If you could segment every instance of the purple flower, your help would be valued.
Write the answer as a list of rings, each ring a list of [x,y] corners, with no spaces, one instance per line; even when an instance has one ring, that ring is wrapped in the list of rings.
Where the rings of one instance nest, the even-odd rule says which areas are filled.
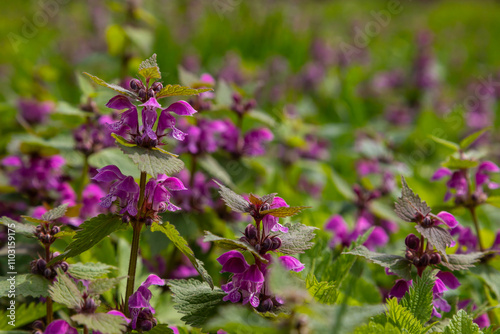
[[[176,211],[181,209],[170,202],[171,195],[170,191],[187,190],[182,182],[182,181],[177,178],[173,177],[168,177],[165,175],[159,175],[157,179],[151,178],[147,184],[145,190],[145,201],[146,209],[155,211],[155,212]]]
[[[178,148],[179,153],[188,152],[195,155],[198,154],[209,153],[213,153],[219,148],[220,140],[220,134],[226,130],[226,124],[222,121],[217,120],[211,121],[212,120],[199,119],[197,125],[182,125],[181,127],[187,134],[187,138],[182,142],[180,144]]]
[[[55,106],[53,102],[49,101],[45,101],[41,102],[34,100],[23,99],[18,101],[18,107],[22,118],[26,121],[31,124],[37,124],[44,123],[47,119],[49,114],[53,112]]]
[[[484,183],[488,188],[492,189],[496,189],[500,187],[500,185],[496,183],[492,182],[489,181],[489,173],[496,173],[500,172],[500,168],[495,164],[494,163],[489,161],[485,161],[480,164],[477,169],[476,176],[475,174],[476,184],[478,187],[483,185]]]
[[[437,311],[449,312],[451,309],[451,307],[447,301],[443,297],[444,292],[450,289],[454,290],[460,286],[460,283],[452,273],[448,272],[444,272],[440,271],[436,276],[435,283],[433,287],[433,310],[432,315],[440,318],[443,316]]]
[[[294,257],[290,256],[280,256],[279,258],[284,267],[288,270],[292,270],[296,272],[298,272],[302,271],[305,267],[299,260]]]
[[[471,227],[465,227],[458,225],[449,232],[453,236],[458,236],[457,241],[459,246],[457,252],[458,253],[469,253],[477,250],[478,242],[477,238],[472,231]]]
[[[131,318],[131,326],[133,330],[137,328],[145,330],[149,330],[156,325],[156,321],[152,316],[155,312],[154,308],[149,304],[152,297],[152,294],[148,288],[152,285],[162,286],[165,285],[165,281],[152,273],[129,298],[128,305]]]
[[[172,194],[176,202],[185,211],[193,211],[204,212],[205,208],[214,206],[214,202],[211,195],[211,189],[216,188],[216,184],[211,180],[207,180],[206,176],[201,172],[196,172],[192,181],[189,171],[184,169],[177,174],[180,181],[184,184],[189,185],[189,188],[183,191],[176,192]]]
[[[272,213],[265,216],[262,220],[263,224],[264,234],[267,235],[271,232],[276,232],[280,231],[284,233],[288,233],[288,228],[284,226],[279,223],[279,218],[272,216]],[[281,197],[274,197],[272,204],[270,205],[270,209],[282,207],[290,207]]]
[[[490,321],[487,313],[484,313],[473,319],[474,324],[475,323],[482,329],[490,326]],[[471,302],[471,300],[466,300],[458,302],[457,307],[459,309],[465,309]],[[477,305],[476,304],[472,304],[472,311],[476,310],[477,309]]]
[[[396,297],[399,301],[409,290],[410,286],[412,286],[412,280],[407,281],[403,279],[399,279],[397,280],[396,280],[395,284],[392,288],[389,293],[389,298],[391,298]]]
[[[224,120],[225,129],[221,136],[221,147],[225,150],[231,153],[239,156],[243,155],[248,156],[256,156],[263,155],[265,152],[264,144],[272,140],[274,136],[270,130],[266,128],[253,129],[248,132],[241,139],[239,129],[229,120]]]
[[[60,319],[52,322],[48,325],[44,332],[44,334],[78,334],[78,331],[74,328],[69,325],[65,320]]]
[[[110,187],[109,192],[106,196],[102,197],[100,205],[109,209],[115,200],[119,199],[121,208],[120,213],[121,214],[128,212],[131,216],[137,216],[137,204],[139,193],[139,186],[135,181],[132,176],[126,176],[122,174],[118,167],[113,165],[109,165],[98,170],[98,172],[92,179],[99,182],[112,183]]]

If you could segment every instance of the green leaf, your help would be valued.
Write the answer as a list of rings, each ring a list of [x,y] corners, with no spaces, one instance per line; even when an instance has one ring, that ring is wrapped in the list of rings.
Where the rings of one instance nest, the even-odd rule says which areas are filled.
[[[459,159],[452,156],[450,156],[443,164],[442,162],[442,166],[451,169],[456,169],[454,170],[461,169],[466,169],[473,168],[478,166],[478,161],[465,159]]]
[[[115,133],[111,133],[111,136],[120,144],[124,146],[131,147],[135,147],[138,145],[129,142],[124,138],[122,136],[118,135]]]
[[[6,276],[0,278],[0,297],[5,297],[12,293],[16,296],[19,296],[46,297],[48,296],[49,284],[48,280],[41,276],[32,274],[24,274],[20,275]],[[11,290],[11,283],[14,283],[15,291]]]
[[[435,141],[437,143],[442,145],[455,151],[458,151],[460,148],[461,147],[457,144],[453,142],[440,138],[436,137],[432,135],[428,135],[428,137]]]
[[[489,196],[485,202],[495,207],[500,208],[500,196]]]
[[[188,280],[169,280],[167,283],[173,294],[173,299],[176,304],[174,307],[178,312],[185,315],[180,319],[192,326],[202,328],[209,318],[215,315],[219,306],[225,303],[222,299],[226,294],[224,291],[217,287],[213,289],[207,284],[194,279],[190,279]]]
[[[155,178],[160,174],[172,175],[177,173],[184,168],[184,163],[170,154],[166,154],[158,150],[144,148],[137,146],[131,147],[120,144],[122,143],[117,142],[118,147],[122,150],[122,152],[130,157],[134,163],[138,166],[139,170],[147,173]]]
[[[55,302],[62,304],[71,309],[76,309],[80,307],[83,302],[83,297],[77,286],[72,279],[69,278],[66,273],[62,272],[62,270],[56,269],[58,274],[56,279],[50,287],[50,295]]]
[[[445,262],[448,261],[448,256],[446,253],[446,247],[452,245],[453,239],[449,231],[441,227],[437,226],[425,227],[421,225],[416,225],[415,227],[418,232],[427,239],[430,244],[436,248],[441,254]]]
[[[297,206],[295,207],[282,207],[266,210],[260,212],[261,215],[269,214],[275,217],[283,218],[296,215],[296,214],[300,213],[303,209],[309,208],[311,207],[303,206]]]
[[[46,316],[46,303],[37,303],[33,302],[29,303],[24,303],[16,304],[16,319],[14,327],[7,323],[11,320],[7,316],[9,312],[5,307],[0,312],[0,330],[10,330],[14,328],[22,327]],[[63,307],[58,304],[53,304],[53,311],[57,311]]]
[[[267,263],[268,261],[257,252],[254,247],[242,241],[236,239],[236,240],[224,238],[215,235],[208,231],[205,232],[204,242],[214,242],[220,247],[228,249],[236,249],[243,250],[251,252],[253,256],[257,257],[261,262]]]
[[[192,250],[189,246],[186,240],[180,235],[175,226],[165,221],[162,225],[158,224],[153,224],[151,227],[151,231],[159,231],[166,235],[183,254],[187,256],[190,261],[206,282],[213,288],[213,280],[204,267],[203,262],[195,258],[194,252]]]
[[[97,262],[98,263],[87,262],[89,263],[82,263],[70,264],[68,269],[68,273],[72,276],[77,279],[81,279],[92,280],[104,276],[112,270],[117,269],[117,268],[109,265]]]
[[[98,295],[99,295],[109,290],[118,284],[120,280],[121,280],[126,277],[124,276],[125,277],[111,278],[102,278],[91,281],[89,285],[88,290],[89,294]]]
[[[112,148],[107,148],[97,152],[93,154],[89,157],[89,163],[92,167],[101,168],[110,165],[115,165],[120,166],[121,172],[125,175],[130,175],[137,179],[140,177],[140,172],[135,163],[117,147]]]
[[[20,223],[8,217],[4,216],[0,219],[0,223],[10,229],[8,231],[14,230],[15,233],[17,233],[28,236],[33,237],[35,232],[35,227],[31,225],[25,224]]]
[[[467,149],[470,145],[474,143],[480,136],[492,128],[490,127],[488,127],[473,133],[465,138],[460,142],[460,148],[463,150]]]
[[[289,255],[300,253],[304,253],[304,251],[312,247],[314,243],[310,241],[315,237],[315,232],[313,232],[319,228],[309,226],[299,223],[287,223],[283,225],[288,228],[288,233],[283,233],[281,232],[277,234],[281,240],[282,244],[278,250],[281,253]]]
[[[86,72],[82,73],[88,76],[96,83],[101,86],[109,88],[124,95],[133,99],[138,99],[138,97],[136,93],[132,91],[126,89],[118,85],[112,84],[110,84],[101,79]]]
[[[41,218],[44,220],[49,221],[55,220],[60,218],[64,216],[67,210],[68,206],[68,204],[64,204],[48,211],[44,214],[43,214]]]
[[[285,334],[284,330],[280,331],[272,321],[256,312],[250,308],[241,306],[236,304],[232,304],[226,306],[220,307],[217,314],[206,324],[206,330],[214,333],[220,329],[228,333],[235,334],[251,334],[255,333],[262,334]]]
[[[380,253],[374,252],[369,251],[365,246],[360,245],[349,251],[342,253],[345,254],[349,254],[354,255],[361,256],[374,263],[382,266],[389,269],[395,274],[406,280],[411,280],[411,263],[405,258],[401,256]]]
[[[433,289],[435,278],[435,272],[426,270],[421,277],[417,277],[410,289],[400,301],[401,305],[410,311],[417,320],[424,324],[430,320],[433,308]]]
[[[370,322],[370,323],[357,328],[354,332],[354,334],[401,334],[401,331],[390,323],[386,323],[385,325],[378,324],[374,322]]]
[[[153,54],[150,58],[145,60],[140,64],[138,73],[143,76],[146,80],[153,79],[161,79],[161,75],[160,70],[157,64],[156,58],[157,58],[156,54]]]
[[[393,298],[387,301],[388,307],[386,313],[387,318],[389,323],[390,323],[402,331],[409,334],[420,334],[424,332],[424,328],[422,324],[414,317],[410,311],[403,306],[399,304],[397,298]]]
[[[21,153],[28,155],[32,155],[35,154],[46,157],[50,156],[61,153],[60,152],[60,150],[42,142],[43,141],[23,141],[20,145],[19,149]]]
[[[336,187],[340,194],[344,196],[345,199],[349,200],[353,200],[357,197],[356,196],[350,185],[343,179],[329,166],[325,164],[322,167],[325,174],[331,181],[335,187]]]
[[[217,179],[223,183],[228,185],[234,187],[231,177],[223,167],[219,163],[216,159],[209,155],[206,155],[199,158],[198,161],[201,167],[213,177]]]
[[[79,226],[80,230],[75,235],[72,242],[67,246],[64,252],[49,262],[51,264],[64,259],[74,257],[88,250],[97,244],[103,239],[116,231],[127,227],[118,216],[111,214],[100,214],[99,216],[89,219]]]
[[[275,119],[268,114],[264,112],[257,110],[253,110],[245,115],[247,116],[245,117],[251,118],[267,125],[272,128],[276,126],[276,122]]]
[[[71,319],[81,325],[85,325],[88,328],[94,331],[98,331],[102,333],[111,334],[120,334],[125,332],[127,323],[125,318],[121,316],[104,313],[99,313],[87,314],[81,313],[83,314],[77,314],[72,316]]]
[[[417,214],[419,214],[423,217],[427,216],[431,212],[431,208],[427,204],[426,202],[421,200],[419,196],[413,192],[406,182],[405,178],[401,175],[402,189],[402,193],[395,204],[395,213],[403,220],[409,222],[414,222]]]
[[[442,260],[441,264],[452,271],[459,270],[467,269],[475,266],[474,264],[480,261],[485,255],[485,253],[479,252],[473,252],[475,253],[461,254],[453,254],[446,256],[448,257],[447,262]]]
[[[182,96],[197,95],[201,93],[209,91],[213,91],[213,89],[209,88],[193,89],[195,88],[186,87],[178,85],[166,85],[161,91],[157,93],[156,98],[158,99],[166,97],[175,96]]]
[[[220,187],[219,192],[222,198],[228,207],[230,207],[233,211],[241,213],[245,213],[249,212],[250,208],[250,203],[247,201],[240,195],[235,193],[235,192],[214,180],[214,182]]]
[[[464,310],[459,310],[456,315],[454,315],[449,324],[445,328],[443,334],[478,334],[482,333],[477,324],[473,323],[472,317],[467,314]]]
[[[315,276],[311,271],[306,278],[306,287],[309,292],[317,301],[321,303],[330,305],[335,303],[339,294],[339,287],[333,282],[329,282],[323,281],[319,282]]]
[[[166,324],[159,324],[149,331],[146,333],[151,334],[172,334],[174,333],[172,329]]]

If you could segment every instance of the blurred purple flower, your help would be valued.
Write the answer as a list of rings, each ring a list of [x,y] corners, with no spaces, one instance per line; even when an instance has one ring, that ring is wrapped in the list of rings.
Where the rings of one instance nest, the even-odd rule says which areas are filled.
[[[31,99],[21,99],[17,102],[21,117],[30,124],[39,124],[44,123],[47,119],[49,114],[53,112],[55,107],[54,103],[50,101],[44,101],[42,102]]]
[[[170,202],[172,195],[169,191],[175,191],[186,190],[186,189],[183,183],[180,179],[173,177],[168,177],[165,175],[159,175],[157,179],[151,178],[146,185],[145,192],[145,205],[147,210],[152,210],[156,212],[175,211],[181,209]]]
[[[186,122],[180,122],[180,129],[186,132],[187,138],[178,145],[178,152],[181,153],[188,152],[194,155],[199,154],[215,152],[219,147],[220,139],[219,140],[220,134],[226,130],[226,125],[223,121],[215,120],[199,119],[197,125],[191,125],[185,124]]]
[[[60,320],[55,320],[48,325],[44,332],[44,334],[78,334],[78,330],[74,328],[69,325],[65,320],[59,319]]]

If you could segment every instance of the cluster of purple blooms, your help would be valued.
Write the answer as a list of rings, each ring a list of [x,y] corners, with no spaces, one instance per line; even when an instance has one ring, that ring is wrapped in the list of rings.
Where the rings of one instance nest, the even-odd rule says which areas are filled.
[[[264,211],[281,207],[289,207],[283,199],[272,194],[259,198],[253,195],[249,195],[249,212],[256,224],[250,224],[246,227],[242,241],[250,245],[265,259],[267,264],[254,255],[254,264],[249,264],[242,253],[236,250],[231,250],[220,256],[217,260],[222,266],[221,273],[228,272],[232,274],[229,282],[220,287],[228,294],[223,298],[224,301],[248,303],[261,312],[266,312],[283,304],[283,300],[278,296],[274,295],[270,289],[269,282],[270,264],[274,261],[271,252],[279,252],[281,241],[276,232],[287,233],[288,229],[279,223],[279,218],[270,214],[260,214]],[[280,256],[279,261],[286,269],[298,272],[304,270],[304,266],[297,258],[290,256]]]

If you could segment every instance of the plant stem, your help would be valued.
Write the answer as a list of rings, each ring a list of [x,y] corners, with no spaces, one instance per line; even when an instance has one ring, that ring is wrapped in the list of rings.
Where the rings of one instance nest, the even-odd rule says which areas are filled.
[[[469,209],[471,213],[472,218],[476,232],[477,237],[478,241],[479,248],[482,253],[484,250],[480,234],[480,231],[479,224],[476,211],[476,207],[474,206],[470,206]]]
[[[87,326],[85,324],[83,330],[84,330],[84,334],[89,334],[89,331]]]
[[[46,315],[47,325],[51,323],[53,320],[53,304],[52,300],[50,296],[49,295],[46,299],[46,309],[47,317]],[[50,260],[50,244],[46,244],[45,247],[45,260],[47,264]]]
[[[146,172],[141,172],[140,179],[140,196],[138,202],[138,213],[139,217],[141,216],[142,208],[144,202],[145,190],[147,174]]]
[[[137,260],[139,248],[139,243],[141,230],[143,224],[140,222],[136,222],[133,226],[133,237],[129,265],[127,283],[125,301],[125,311],[128,317],[129,316],[128,303],[128,299],[133,293],[135,281],[136,268],[137,264]]]
[[[84,158],[82,172],[79,183],[79,187],[77,197],[77,202],[80,203],[82,199],[83,191],[84,188],[87,181],[88,173],[89,169],[88,156],[84,154]]]

